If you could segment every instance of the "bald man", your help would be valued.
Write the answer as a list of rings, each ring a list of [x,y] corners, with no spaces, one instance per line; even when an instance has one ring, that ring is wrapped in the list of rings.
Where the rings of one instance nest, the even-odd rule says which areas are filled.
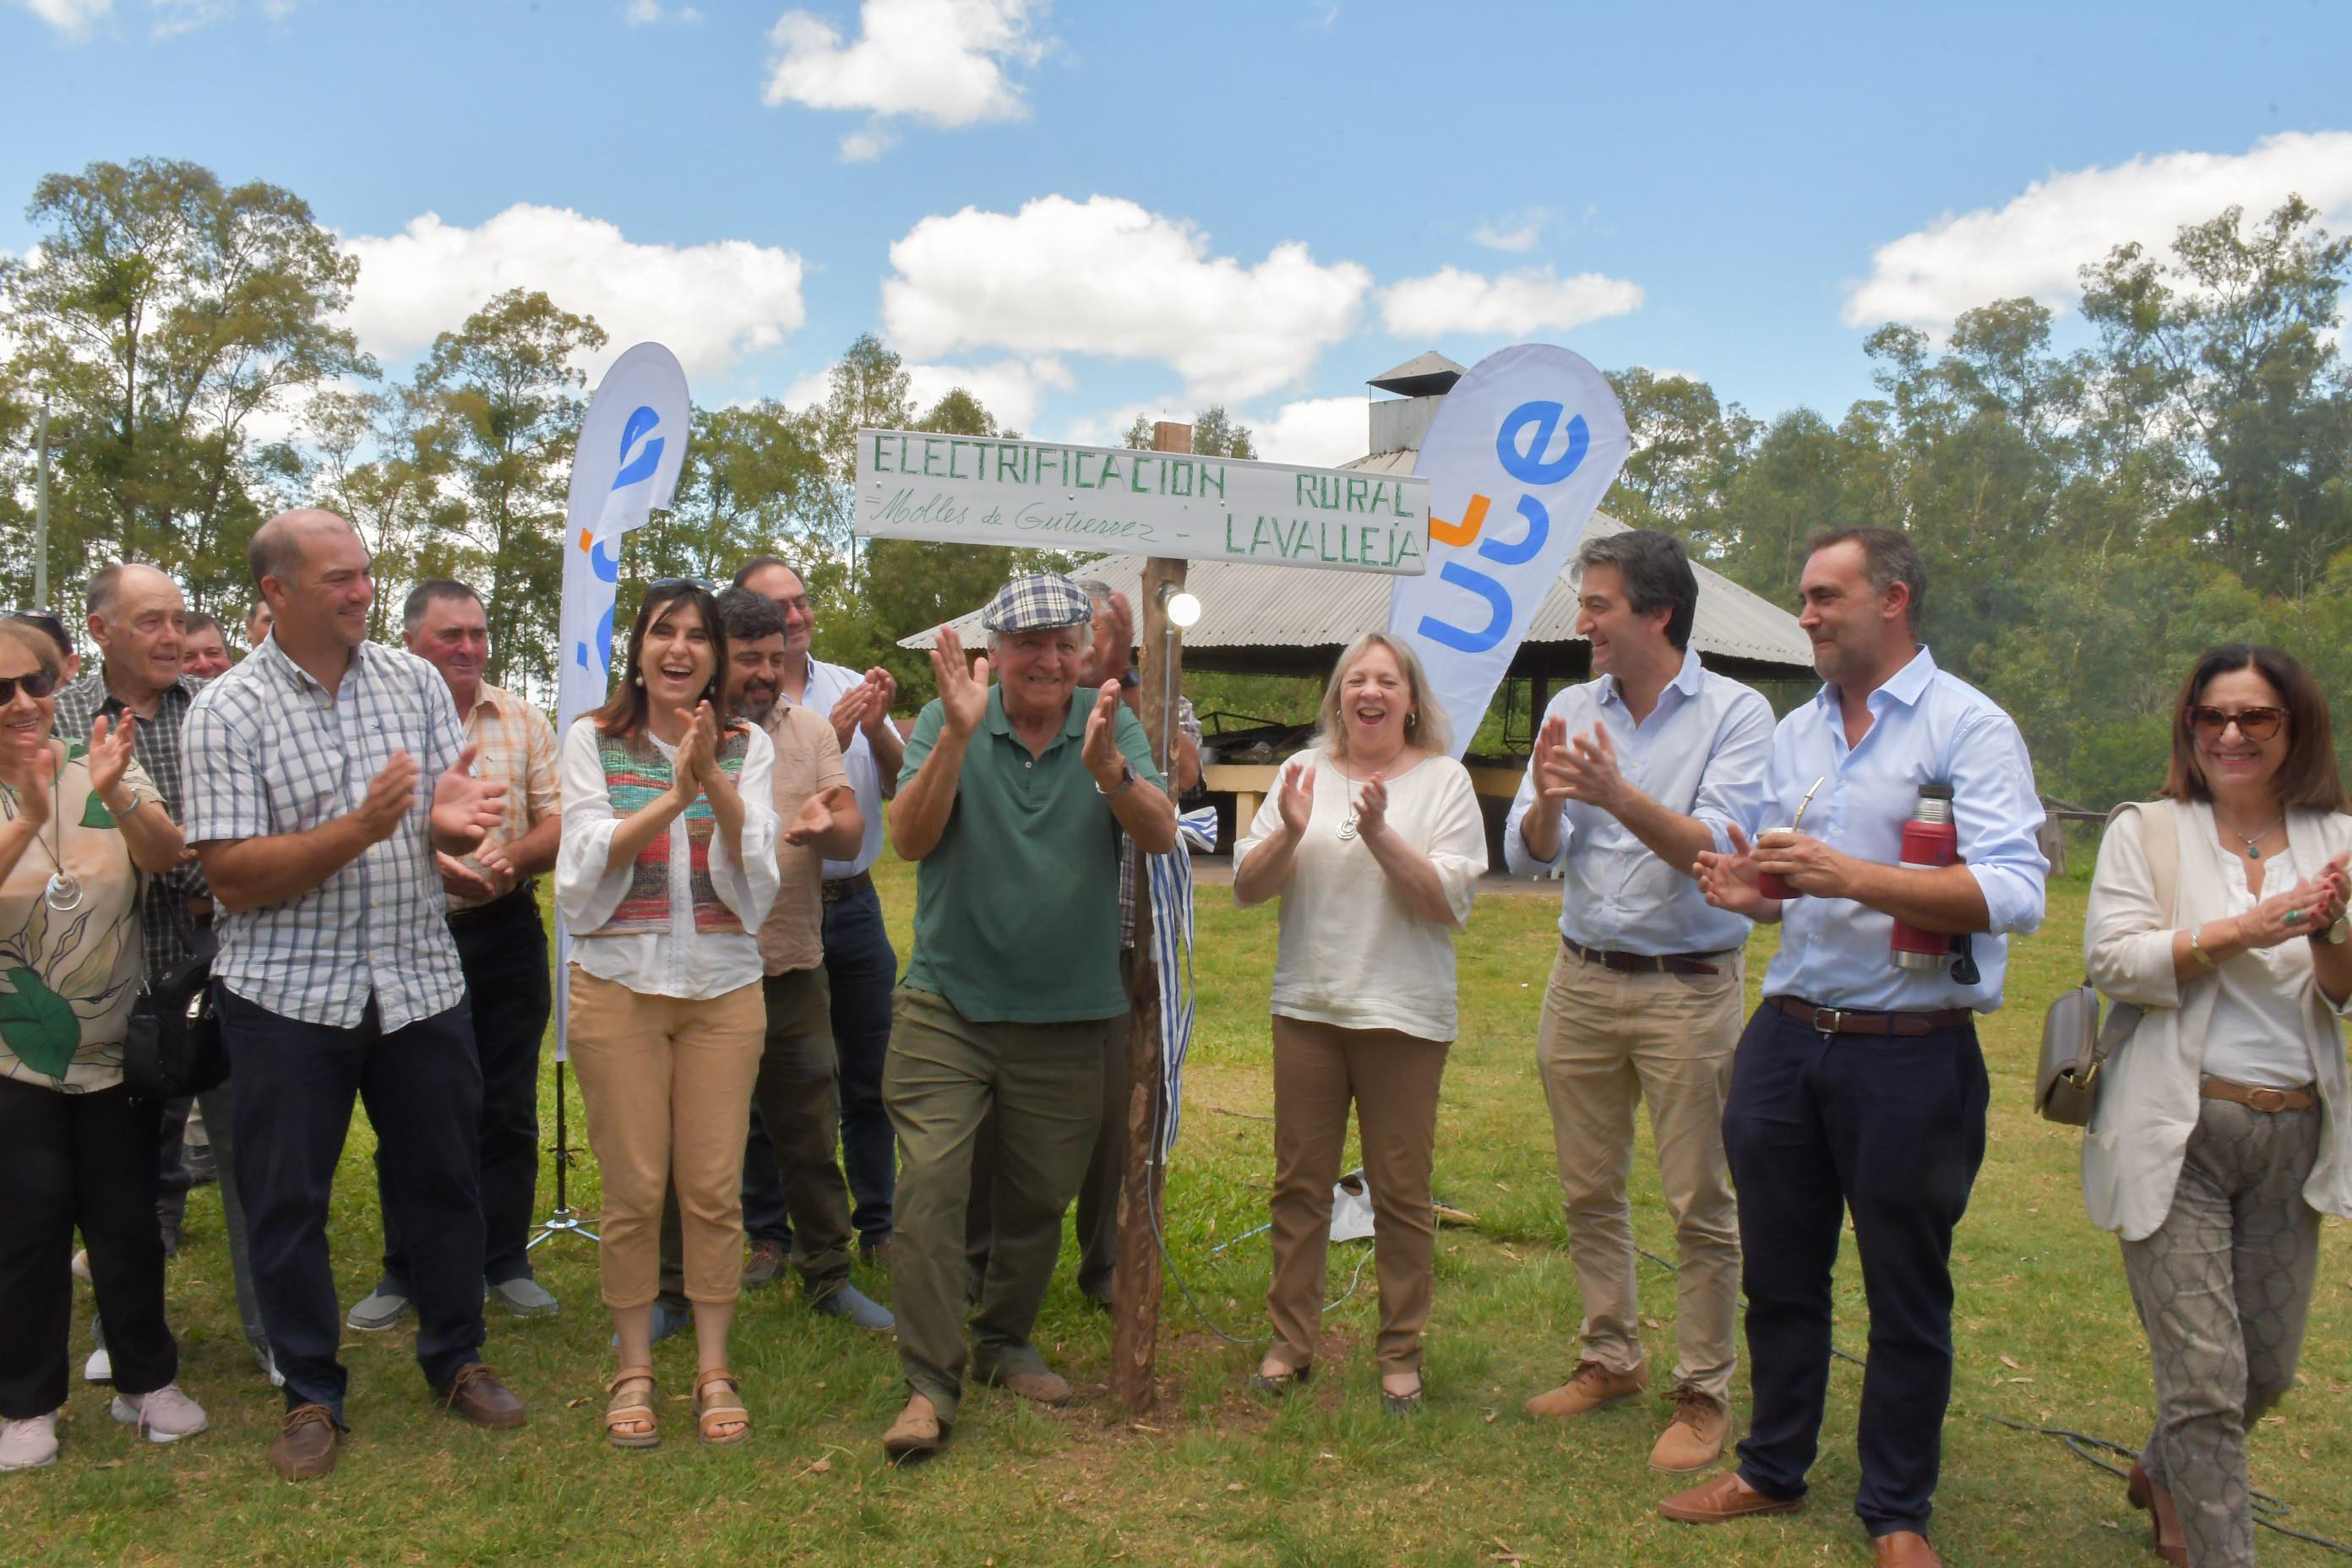
[[[514,1427],[525,1421],[525,1406],[482,1361],[485,1237],[476,1139],[483,1091],[458,954],[448,929],[436,851],[462,858],[500,820],[504,787],[477,779],[449,687],[429,662],[368,640],[373,565],[358,532],[339,515],[305,510],[274,517],[254,535],[249,568],[275,618],[272,636],[199,694],[185,726],[186,833],[225,910],[215,993],[236,1084],[237,1169],[249,1209],[257,1286],[289,1406],[269,1458],[288,1479],[323,1476],[335,1466],[349,1376],[337,1356],[341,1325],[326,1232],[332,1182],[356,1098],[363,1098],[384,1156],[378,1171],[383,1200],[402,1233],[418,1317],[417,1356],[430,1388],[447,1410],[480,1426]]]
[[[100,653],[99,667],[58,691],[55,731],[66,742],[87,744],[94,721],[101,714],[119,726],[126,714],[136,717],[133,752],[173,820],[184,820],[181,745],[184,722],[202,683],[183,674],[184,601],[173,579],[149,564],[120,563],[106,566],[90,579],[86,595],[87,632]],[[144,963],[148,984],[156,986],[185,963],[213,921],[213,901],[200,867],[193,863],[152,878],[143,902]],[[234,1173],[232,1090],[225,1084],[200,1098],[215,1144],[234,1282],[244,1332],[264,1373],[274,1372],[249,1265],[246,1217]],[[167,1254],[176,1252],[189,1184],[182,1146],[188,1102],[167,1105],[159,1163],[162,1195],[158,1209]]]

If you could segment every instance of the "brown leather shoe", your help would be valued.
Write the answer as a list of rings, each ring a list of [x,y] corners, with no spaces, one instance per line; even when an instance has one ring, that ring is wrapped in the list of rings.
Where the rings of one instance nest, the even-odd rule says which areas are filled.
[[[524,1425],[528,1415],[523,1401],[506,1387],[488,1365],[478,1362],[462,1366],[446,1386],[435,1389],[446,1408],[477,1426],[497,1429],[518,1427]]]
[[[1571,1418],[1625,1403],[1642,1395],[1649,1386],[1646,1365],[1631,1373],[1613,1373],[1593,1360],[1580,1362],[1564,1384],[1527,1400],[1523,1407],[1528,1415],[1539,1417]]]
[[[1663,1518],[1680,1522],[1706,1525],[1722,1523],[1746,1517],[1798,1512],[1804,1507],[1802,1500],[1780,1500],[1769,1498],[1747,1484],[1736,1471],[1728,1471],[1700,1486],[1668,1498],[1657,1507]]]
[[[1003,1388],[1024,1399],[1051,1406],[1066,1405],[1075,1397],[1075,1389],[1066,1380],[1049,1371],[1024,1370],[987,1379],[992,1385]]]
[[[882,1437],[886,1456],[893,1461],[927,1458],[938,1452],[944,1445],[951,1432],[951,1425],[941,1420],[935,1405],[927,1396],[916,1393]]]
[[[1711,1395],[1685,1385],[1674,1391],[1675,1413],[1654,1447],[1648,1462],[1652,1468],[1666,1473],[1689,1473],[1706,1468],[1720,1458],[1728,1435],[1728,1409]]]
[[[271,1463],[282,1479],[296,1480],[321,1478],[335,1469],[340,1435],[331,1413],[323,1405],[304,1404],[289,1410],[282,1419],[280,1430],[268,1455]]]
[[[2151,1547],[2160,1560],[2185,1568],[2188,1561],[2184,1532],[2176,1503],[2168,1490],[2155,1484],[2137,1459],[2131,1468],[2127,1481],[2127,1500],[2134,1508],[2147,1510],[2151,1517]]]
[[[1923,1534],[1913,1531],[1894,1531],[1873,1539],[1874,1568],[1942,1568],[1941,1562]]]
[[[743,1289],[757,1289],[772,1286],[782,1278],[789,1262],[786,1249],[772,1241],[762,1240],[752,1244],[748,1262],[740,1273],[740,1284]]]

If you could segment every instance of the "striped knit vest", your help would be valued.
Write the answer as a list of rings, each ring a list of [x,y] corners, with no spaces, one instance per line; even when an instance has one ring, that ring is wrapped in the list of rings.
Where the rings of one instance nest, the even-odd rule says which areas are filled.
[[[600,754],[612,810],[616,820],[629,816],[670,791],[674,777],[671,762],[643,732],[629,736],[600,735]],[[646,846],[632,865],[630,887],[608,921],[583,937],[667,932],[671,930],[672,836],[666,830]],[[742,932],[739,916],[717,897],[709,869],[709,851],[716,823],[707,796],[699,796],[686,813],[694,929],[698,933]],[[719,751],[719,764],[730,779],[739,779],[749,747],[749,730],[738,729],[723,735]]]

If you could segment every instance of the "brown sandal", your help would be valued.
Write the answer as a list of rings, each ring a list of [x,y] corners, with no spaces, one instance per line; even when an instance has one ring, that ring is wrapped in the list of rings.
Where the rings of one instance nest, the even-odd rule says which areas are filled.
[[[728,1446],[745,1441],[751,1435],[750,1415],[741,1402],[739,1382],[731,1372],[720,1367],[699,1372],[695,1382],[695,1395],[700,1441],[712,1446]],[[723,1402],[706,1402],[705,1391],[715,1384],[725,1384],[734,1397]],[[719,1434],[715,1428],[730,1424],[738,1428],[730,1433]]]
[[[658,1417],[653,1404],[656,1390],[654,1368],[647,1366],[621,1368],[608,1384],[608,1394],[614,1398],[603,1415],[608,1443],[623,1449],[646,1449],[659,1445]],[[623,1385],[635,1383],[646,1384],[643,1396],[620,1394]],[[642,1425],[644,1431],[623,1432],[621,1426]]]

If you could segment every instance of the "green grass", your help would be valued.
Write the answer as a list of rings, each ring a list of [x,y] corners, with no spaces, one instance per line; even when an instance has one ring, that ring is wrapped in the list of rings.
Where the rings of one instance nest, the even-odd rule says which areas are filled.
[[[299,1487],[278,1483],[263,1460],[280,1402],[254,1374],[236,1327],[214,1189],[199,1189],[169,1289],[189,1388],[211,1411],[213,1430],[173,1449],[142,1445],[105,1418],[102,1393],[75,1384],[64,1459],[50,1471],[0,1479],[0,1562],[352,1563],[835,1562],[865,1565],[1089,1563],[1790,1564],[1868,1561],[1852,1504],[1856,1368],[1837,1365],[1810,1512],[1707,1531],[1662,1522],[1651,1510],[1675,1485],[1643,1465],[1661,1415],[1637,1405],[1565,1428],[1526,1419],[1517,1405],[1571,1366],[1578,1315],[1531,1038],[1554,932],[1549,899],[1487,898],[1461,944],[1462,1023],[1441,1110],[1437,1193],[1481,1222],[1442,1231],[1427,1414],[1407,1424],[1383,1418],[1367,1349],[1375,1316],[1370,1279],[1331,1316],[1322,1379],[1284,1408],[1270,1411],[1239,1392],[1255,1352],[1219,1341],[1169,1288],[1157,1414],[1134,1426],[1108,1399],[1109,1324],[1058,1277],[1038,1341],[1083,1389],[1079,1405],[1056,1414],[976,1390],[947,1458],[905,1473],[881,1464],[877,1438],[902,1395],[888,1346],[812,1319],[787,1286],[745,1299],[735,1343],[758,1435],[740,1449],[700,1448],[685,1416],[690,1349],[661,1347],[668,1440],[651,1454],[618,1455],[597,1441],[608,1326],[597,1305],[593,1247],[560,1239],[536,1255],[565,1315],[529,1324],[494,1316],[488,1354],[533,1406],[522,1432],[479,1434],[433,1410],[404,1334],[347,1336],[354,1431],[333,1479]],[[1958,1367],[1935,1536],[1953,1564],[2140,1564],[2147,1548],[2119,1486],[2047,1439],[1999,1429],[1980,1418],[1993,1413],[2137,1442],[2149,1415],[2147,1362],[2112,1240],[2086,1224],[2077,1196],[2074,1134],[2034,1120],[2026,1104],[2041,1005],[2079,973],[2080,879],[2055,888],[2044,932],[2016,948],[2006,1008],[1985,1031],[1994,1085],[1991,1149],[1956,1246]],[[1236,911],[1220,889],[1201,898],[1202,1007],[1168,1205],[1177,1266],[1224,1328],[1255,1338],[1267,1264],[1262,1237],[1213,1258],[1209,1247],[1262,1222],[1271,1139],[1265,1012],[1276,931],[1274,910]],[[2300,1389],[2252,1437],[2255,1484],[2294,1501],[2304,1529],[2352,1538],[2352,1293],[2343,1265],[2348,1226],[2330,1221]],[[347,1151],[333,1227],[338,1281],[346,1304],[373,1281],[377,1229],[364,1123]],[[1636,1230],[1650,1251],[1672,1252],[1645,1147],[1635,1161]],[[1860,1354],[1867,1322],[1849,1247],[1838,1278],[1839,1343]],[[1671,1279],[1645,1272],[1652,1355],[1672,1365]],[[903,957],[913,889],[905,867],[877,867]],[[2315,1549],[2270,1537],[2266,1563],[2326,1562]],[[583,1160],[574,1201],[594,1210],[595,1168]],[[1332,1258],[1336,1295],[1360,1256],[1343,1247]],[[76,1362],[88,1346],[86,1290],[76,1325]]]

